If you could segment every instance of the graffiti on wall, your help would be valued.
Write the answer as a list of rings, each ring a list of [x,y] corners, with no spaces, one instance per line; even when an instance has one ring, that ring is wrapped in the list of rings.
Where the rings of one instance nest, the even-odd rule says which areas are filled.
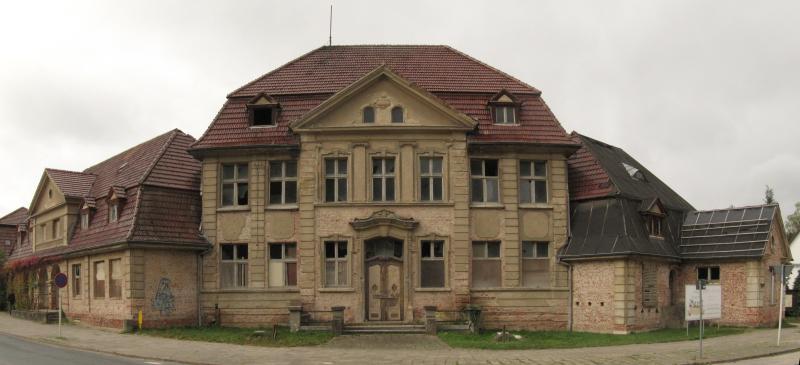
[[[161,315],[168,315],[175,311],[175,304],[174,297],[171,291],[170,284],[170,279],[163,277],[160,280],[157,290],[152,303],[153,307],[159,311]]]

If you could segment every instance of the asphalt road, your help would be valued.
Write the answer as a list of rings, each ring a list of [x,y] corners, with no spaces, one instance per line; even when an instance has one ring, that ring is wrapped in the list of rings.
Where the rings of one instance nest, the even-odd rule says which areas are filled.
[[[101,354],[87,351],[69,349],[25,340],[0,334],[0,365],[49,365],[53,364],[62,365],[118,365],[178,365],[175,363],[169,363],[152,360],[140,359]]]
[[[800,352],[792,352],[787,354],[777,355],[769,357],[765,357],[722,364],[741,365],[762,365],[766,364],[773,365],[795,365],[800,364]]]

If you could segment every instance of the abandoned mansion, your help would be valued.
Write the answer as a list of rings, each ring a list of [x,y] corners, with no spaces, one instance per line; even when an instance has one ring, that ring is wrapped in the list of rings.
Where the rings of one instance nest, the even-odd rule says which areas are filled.
[[[30,205],[0,219],[0,230],[9,258],[5,268],[9,291],[15,293],[18,310],[55,310],[60,295],[66,317],[117,328],[141,315],[144,327],[219,323],[228,326],[286,325],[295,314],[303,326],[324,323],[339,315],[346,326],[371,323],[420,324],[432,313],[444,322],[479,312],[479,326],[623,333],[684,325],[684,287],[704,278],[722,288],[721,324],[763,326],[778,322],[780,281],[772,266],[791,261],[778,205],[763,205],[699,211],[622,149],[577,133],[567,133],[535,88],[448,46],[326,46],[314,50],[232,91],[204,134],[198,140],[178,130],[169,131],[82,171],[45,169]],[[52,279],[59,272],[68,274],[68,286],[57,291]]]

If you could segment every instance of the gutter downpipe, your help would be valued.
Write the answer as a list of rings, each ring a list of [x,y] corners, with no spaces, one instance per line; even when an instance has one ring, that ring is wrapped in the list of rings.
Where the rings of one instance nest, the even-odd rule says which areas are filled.
[[[574,321],[573,316],[573,264],[564,261],[568,268],[568,331],[573,333],[573,325]],[[570,206],[571,202],[569,194],[569,186],[567,186],[566,192],[567,212],[567,237],[566,244],[569,244],[571,237],[571,215]],[[565,166],[565,178],[568,183],[569,180],[569,171],[568,166]],[[569,165],[568,164],[565,160],[565,165]]]

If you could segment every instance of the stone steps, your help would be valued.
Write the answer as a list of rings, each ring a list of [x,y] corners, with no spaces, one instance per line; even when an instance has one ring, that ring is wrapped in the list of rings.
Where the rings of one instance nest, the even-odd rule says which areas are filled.
[[[343,333],[348,334],[379,334],[383,333],[386,334],[390,333],[397,334],[421,334],[425,333],[425,326],[421,324],[410,324],[398,322],[394,323],[391,322],[387,323],[376,323],[353,324],[347,324],[344,326]]]

